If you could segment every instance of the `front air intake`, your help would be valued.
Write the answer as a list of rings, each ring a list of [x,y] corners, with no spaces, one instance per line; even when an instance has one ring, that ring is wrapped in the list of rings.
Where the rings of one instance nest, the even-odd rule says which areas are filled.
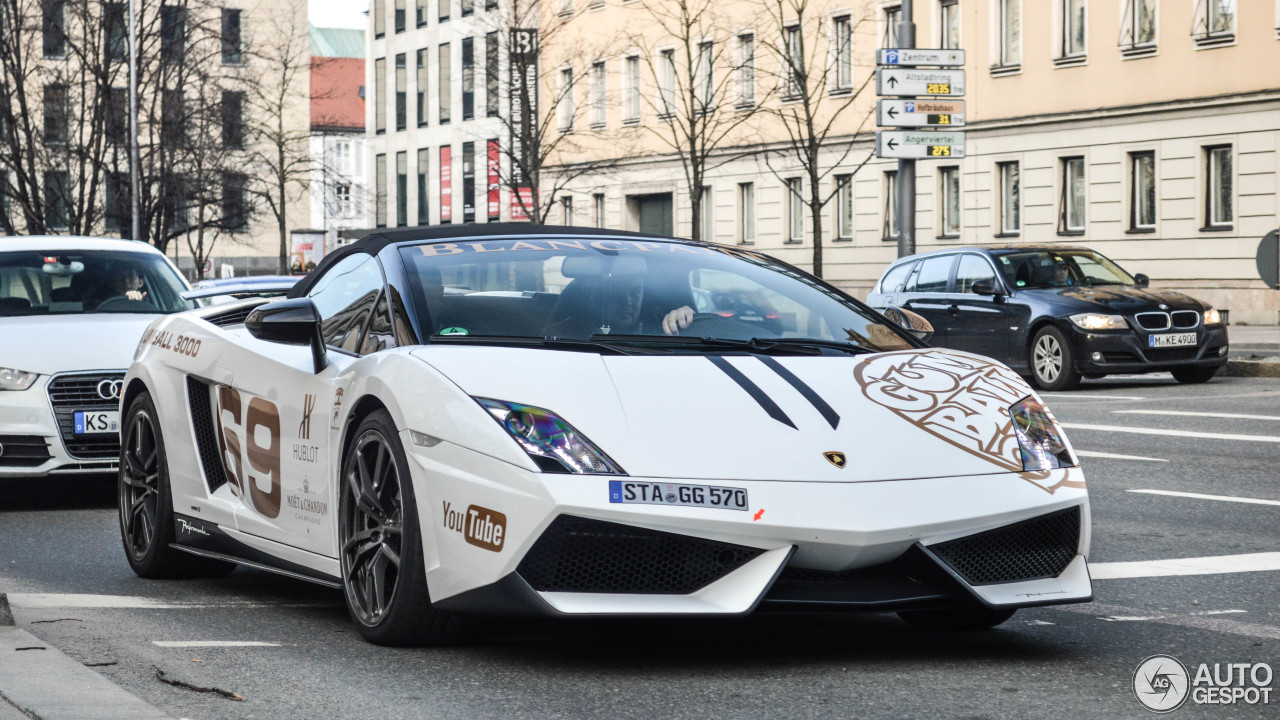
[[[971,585],[982,585],[1025,581],[1059,576],[1078,553],[1081,524],[1081,511],[1079,505],[1069,508],[977,534],[930,546],[929,550]]]

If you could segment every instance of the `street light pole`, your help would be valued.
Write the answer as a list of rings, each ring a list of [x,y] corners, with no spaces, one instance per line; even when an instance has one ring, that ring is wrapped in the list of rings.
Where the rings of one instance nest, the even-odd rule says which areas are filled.
[[[128,20],[129,24],[129,112],[130,142],[129,155],[131,210],[131,240],[142,240],[140,201],[140,174],[138,112],[139,108],[138,93],[138,61],[137,0],[129,0]]]
[[[916,253],[915,235],[916,159],[899,159],[898,165],[897,182],[899,225],[898,250],[898,258]],[[915,48],[915,26],[913,20],[913,0],[902,0],[900,7],[901,18],[898,28],[898,48]]]

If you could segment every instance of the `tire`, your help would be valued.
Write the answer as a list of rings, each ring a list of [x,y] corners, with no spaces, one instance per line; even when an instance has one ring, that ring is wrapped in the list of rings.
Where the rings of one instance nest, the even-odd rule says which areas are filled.
[[[144,391],[132,401],[124,417],[118,483],[118,504],[121,534],[126,557],[133,571],[140,577],[156,579],[163,578],[215,577],[227,574],[235,568],[235,564],[197,556],[175,549],[170,545],[176,540],[172,499],[166,452],[158,414],[150,394]]]
[[[1060,391],[1072,389],[1080,383],[1081,375],[1076,371],[1070,345],[1064,334],[1056,326],[1048,325],[1039,330],[1034,336],[1030,345],[1030,354],[1031,377],[1035,386],[1039,389],[1049,391]]]
[[[1179,383],[1188,384],[1196,384],[1205,383],[1211,380],[1217,373],[1220,368],[1216,367],[1193,367],[1173,370],[1172,375]]]
[[[965,631],[989,629],[999,625],[1011,618],[1017,609],[999,609],[974,605],[951,608],[898,612],[899,617],[910,626],[923,630],[942,631]]]
[[[422,535],[406,455],[391,417],[384,409],[368,415],[360,424],[344,454],[339,503],[339,548],[343,592],[349,614],[360,635],[373,644],[392,646],[443,645],[454,638],[456,622],[453,614],[433,608],[429,599],[422,548]]]

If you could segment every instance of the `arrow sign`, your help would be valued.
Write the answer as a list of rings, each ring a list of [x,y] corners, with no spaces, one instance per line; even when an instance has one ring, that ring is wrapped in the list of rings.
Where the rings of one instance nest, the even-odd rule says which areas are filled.
[[[960,49],[879,49],[877,53],[877,65],[902,66],[910,67],[917,66],[936,66],[957,67],[965,64],[965,51]]]
[[[943,70],[900,68],[881,68],[876,70],[877,95],[900,96],[936,96],[959,97],[965,95],[965,73],[964,69],[952,70]]]
[[[877,125],[892,127],[919,127],[936,126],[944,128],[963,127],[965,123],[965,102],[961,100],[914,100],[880,99],[877,104]]]
[[[878,158],[920,159],[925,158],[965,158],[965,133],[961,132],[880,131],[876,131],[876,154]]]

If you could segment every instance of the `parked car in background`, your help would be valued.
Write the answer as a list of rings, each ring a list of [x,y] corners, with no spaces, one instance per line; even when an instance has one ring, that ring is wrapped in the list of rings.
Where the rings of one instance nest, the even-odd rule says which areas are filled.
[[[1083,377],[1168,371],[1181,383],[1207,382],[1227,361],[1228,333],[1217,309],[1182,292],[1150,290],[1146,275],[1131,275],[1100,253],[1081,247],[1047,246],[1000,246],[950,249],[906,257],[888,266],[868,297],[868,304],[879,309],[900,305],[925,317],[934,326],[933,345],[973,352],[997,359],[1031,378],[1041,390],[1063,390],[1076,386]]]
[[[194,308],[194,303],[181,295],[190,288],[165,255],[146,243],[108,239],[53,237],[0,238],[0,478],[40,476],[52,473],[100,472],[116,470],[119,453],[119,400],[121,384],[144,330],[157,316]]]
[[[282,296],[288,293],[301,278],[297,276],[270,275],[207,279],[196,282],[192,290],[183,294],[185,298],[199,300],[204,300],[206,304],[223,304],[254,297],[272,298]]]

